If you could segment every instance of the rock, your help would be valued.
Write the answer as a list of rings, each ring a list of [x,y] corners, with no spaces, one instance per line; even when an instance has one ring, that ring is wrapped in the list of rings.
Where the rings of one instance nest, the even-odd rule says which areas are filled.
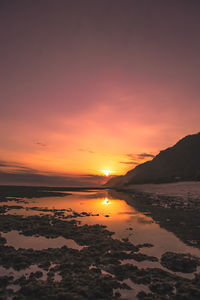
[[[200,259],[193,256],[189,254],[177,253],[169,252],[167,252],[163,254],[161,258],[161,264],[165,267],[175,272],[190,273],[195,272],[198,265],[199,267],[200,263]]]

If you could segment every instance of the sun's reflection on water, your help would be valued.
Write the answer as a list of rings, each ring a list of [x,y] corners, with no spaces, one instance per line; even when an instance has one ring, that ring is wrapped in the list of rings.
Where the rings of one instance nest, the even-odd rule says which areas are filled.
[[[104,204],[107,204],[105,205],[111,204],[110,200],[106,197],[104,200]]]

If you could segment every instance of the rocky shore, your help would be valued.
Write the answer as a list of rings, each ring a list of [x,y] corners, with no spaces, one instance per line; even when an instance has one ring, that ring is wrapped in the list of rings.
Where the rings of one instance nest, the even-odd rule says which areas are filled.
[[[77,219],[93,216],[87,212],[78,213],[69,211],[65,215],[65,210],[44,210],[44,215],[24,216],[10,214],[9,201],[16,199],[16,206],[22,207],[24,199],[21,193],[16,194],[3,191],[1,195],[1,201],[9,205],[3,205],[0,210],[0,262],[1,273],[0,278],[0,299],[31,299],[81,299],[126,299],[126,291],[133,291],[132,299],[164,299],[175,299],[179,300],[190,299],[196,300],[200,298],[200,275],[197,270],[200,264],[199,258],[188,254],[166,252],[161,258],[160,262],[168,271],[158,268],[139,268],[134,262],[150,261],[155,262],[160,261],[157,257],[142,254],[140,250],[154,245],[148,244],[135,245],[127,239],[120,240],[113,238],[113,232],[108,231],[106,227],[101,225],[84,225]],[[74,240],[81,248],[76,250],[66,246],[39,250],[24,249],[23,245],[18,249],[8,245],[4,234],[16,230],[21,236],[44,237],[48,239],[54,239],[61,237]],[[173,272],[192,273],[196,275],[190,279],[179,276]],[[40,192],[33,188],[29,195],[41,196]],[[138,286],[142,286],[137,293],[133,292]],[[31,207],[33,211],[39,208]],[[127,280],[133,284],[127,284]],[[132,263],[127,263],[130,259]]]

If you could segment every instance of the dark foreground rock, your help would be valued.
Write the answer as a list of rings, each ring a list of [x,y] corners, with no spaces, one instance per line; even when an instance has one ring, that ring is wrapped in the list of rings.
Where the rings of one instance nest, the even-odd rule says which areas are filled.
[[[161,264],[165,267],[175,272],[190,273],[194,272],[200,264],[200,259],[189,254],[175,253],[169,252],[167,252],[163,254],[161,258]]]
[[[1,291],[2,295],[2,299],[7,299],[8,296],[16,300],[26,299],[30,300],[41,299],[70,299],[74,300],[99,299],[122,299],[120,292],[124,289],[132,289],[123,280],[130,279],[133,283],[147,285],[149,289],[150,293],[140,292],[137,299],[190,299],[199,300],[200,292],[199,286],[200,280],[198,276],[193,280],[185,279],[156,268],[151,268],[141,269],[133,264],[120,264],[125,259],[131,259],[139,261],[148,260],[157,262],[157,258],[141,254],[139,251],[142,247],[148,247],[153,246],[148,244],[135,246],[126,239],[120,241],[111,237],[113,233],[107,230],[104,226],[96,225],[90,226],[77,224],[76,220],[60,220],[58,217],[50,215],[29,217],[25,217],[8,215],[0,215],[0,231],[18,230],[23,234],[30,236],[37,235],[54,238],[60,236],[67,238],[72,238],[80,245],[86,246],[79,250],[72,249],[65,246],[60,248],[52,248],[41,250],[25,249],[21,248],[17,250],[13,247],[5,245],[5,238],[0,245],[0,265],[7,269],[12,268],[17,271],[22,270],[26,270],[33,265],[37,265],[40,269],[40,271],[30,273],[28,276],[22,276],[16,280],[14,277],[2,277]],[[16,285],[20,288],[14,292],[8,287],[11,285]],[[46,272],[47,277],[45,281],[43,277],[43,272]],[[60,277],[60,280],[56,280],[57,273]]]

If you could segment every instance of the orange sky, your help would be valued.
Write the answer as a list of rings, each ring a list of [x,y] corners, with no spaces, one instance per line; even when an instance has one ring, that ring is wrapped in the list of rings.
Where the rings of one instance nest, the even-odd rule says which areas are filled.
[[[2,61],[0,73],[1,78],[0,101],[0,135],[1,139],[0,158],[0,171],[8,173],[48,174],[73,176],[82,174],[89,175],[103,175],[102,170],[110,170],[112,175],[124,174],[138,163],[151,159],[153,154],[157,154],[160,150],[172,145],[182,137],[199,131],[200,126],[199,111],[200,113],[199,62],[200,44],[199,39],[200,27],[198,13],[199,5],[193,0],[192,4],[179,1],[170,1],[162,4],[157,0],[150,4],[142,1],[83,1],[59,1],[59,6],[54,0],[45,2],[25,1],[5,3],[0,12],[0,31],[2,43],[0,54]]]

